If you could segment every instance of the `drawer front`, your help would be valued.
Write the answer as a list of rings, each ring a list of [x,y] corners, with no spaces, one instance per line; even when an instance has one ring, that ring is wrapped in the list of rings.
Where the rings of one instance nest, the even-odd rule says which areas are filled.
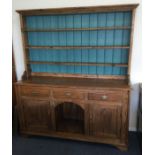
[[[53,93],[53,97],[56,99],[62,99],[60,98],[65,99],[84,99],[85,95],[83,92],[76,91],[72,90],[56,89],[58,90],[54,90]]]
[[[21,95],[24,96],[39,97],[49,97],[50,95],[50,89],[46,88],[48,89],[40,87],[23,86],[21,88]]]
[[[115,102],[119,102],[123,100],[122,99],[123,96],[121,92],[113,92],[109,91],[105,91],[103,92],[89,93],[88,94],[88,100],[92,100],[103,101]]]

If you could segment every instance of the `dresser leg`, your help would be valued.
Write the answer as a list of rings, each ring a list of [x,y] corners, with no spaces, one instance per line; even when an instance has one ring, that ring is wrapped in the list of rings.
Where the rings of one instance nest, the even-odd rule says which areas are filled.
[[[128,146],[116,146],[119,150],[123,151],[127,151],[128,150]]]

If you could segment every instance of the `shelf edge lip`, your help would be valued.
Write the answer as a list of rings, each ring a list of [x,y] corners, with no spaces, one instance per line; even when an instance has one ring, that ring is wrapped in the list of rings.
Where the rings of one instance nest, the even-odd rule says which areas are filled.
[[[117,11],[122,10],[126,11],[127,9],[127,11],[131,10],[131,11],[139,6],[139,3],[133,3],[129,4],[125,4],[111,5],[106,5],[90,6],[73,7],[64,7],[50,8],[38,9],[40,8],[36,9],[26,9],[16,10],[17,13],[24,15],[31,15],[48,14],[60,14],[77,13],[90,13],[92,11],[96,12],[100,12]],[[96,9],[95,11],[93,10]]]
[[[114,66],[123,67],[128,67],[128,64],[124,63],[96,63],[90,62],[92,63],[88,62],[90,63],[86,62],[58,62],[44,61],[27,61],[28,64],[41,64],[56,65],[72,65],[79,66],[77,65],[82,66],[88,66],[86,65],[91,66],[111,66],[116,67]]]
[[[128,49],[131,47],[129,46],[27,46],[24,48],[29,49],[83,49],[81,48],[86,49],[92,49],[94,48],[99,49],[103,49],[101,48],[106,49]]]
[[[51,29],[30,29],[28,28],[22,29],[22,32],[48,32],[63,31],[87,31],[102,30],[118,30],[116,29],[120,30],[121,28],[122,30],[126,29],[124,30],[128,29],[126,30],[133,28],[130,26],[115,26],[111,27],[96,27],[82,28],[63,28],[53,29],[55,28]]]

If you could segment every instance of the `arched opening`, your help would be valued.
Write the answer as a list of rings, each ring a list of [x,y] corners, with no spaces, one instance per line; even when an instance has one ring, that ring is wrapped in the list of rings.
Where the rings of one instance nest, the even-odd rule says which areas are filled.
[[[55,109],[56,125],[56,130],[58,131],[65,132],[78,133],[83,134],[84,132],[84,110],[78,105],[74,103],[70,102],[64,102],[62,103],[57,105]]]

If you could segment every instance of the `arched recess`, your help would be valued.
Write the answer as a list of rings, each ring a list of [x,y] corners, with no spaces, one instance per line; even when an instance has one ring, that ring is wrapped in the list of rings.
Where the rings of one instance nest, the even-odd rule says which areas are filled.
[[[84,122],[85,116],[85,112],[83,107],[79,104],[78,104],[71,102],[60,102],[56,104],[55,109],[55,114],[56,130],[62,132],[69,132],[82,134],[84,133],[85,121]]]

